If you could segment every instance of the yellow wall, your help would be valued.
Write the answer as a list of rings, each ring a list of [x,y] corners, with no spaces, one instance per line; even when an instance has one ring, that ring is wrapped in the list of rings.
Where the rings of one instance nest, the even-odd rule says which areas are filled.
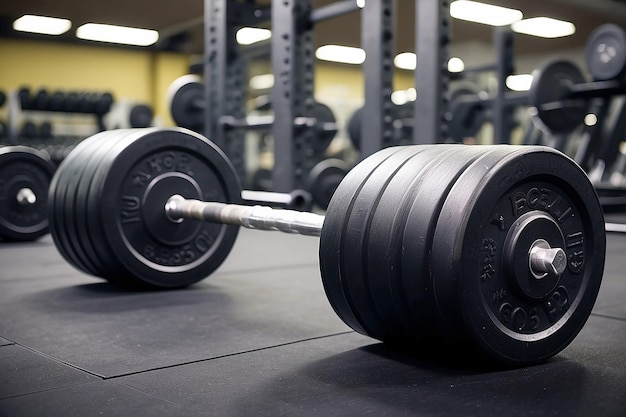
[[[155,109],[155,116],[165,125],[173,125],[165,101],[165,93],[170,83],[176,78],[186,73],[189,65],[189,56],[181,54],[96,46],[92,47],[88,46],[67,44],[57,42],[5,39],[0,38],[0,56],[2,60],[0,67],[0,89],[9,92],[25,85],[35,90],[43,86],[51,91],[62,90],[111,91],[117,100],[125,100],[147,103]]]
[[[52,91],[61,90],[111,91],[117,100],[147,103],[154,108],[157,125],[173,126],[166,100],[166,92],[170,82],[187,73],[190,57],[185,54],[100,46],[92,46],[55,42],[0,38],[0,90],[9,92],[25,85],[30,86],[32,90],[44,87]],[[360,66],[341,65],[318,62],[316,66],[315,82],[317,99],[333,108],[339,122],[345,122],[354,110],[363,104],[364,81]],[[412,72],[397,71],[394,82],[396,89],[406,89],[414,84]]]

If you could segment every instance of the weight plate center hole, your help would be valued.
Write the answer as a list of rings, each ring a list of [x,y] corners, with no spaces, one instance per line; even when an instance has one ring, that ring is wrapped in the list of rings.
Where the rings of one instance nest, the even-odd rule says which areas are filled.
[[[562,232],[558,224],[549,216],[545,213],[540,211],[531,211],[521,216],[512,226],[508,233],[505,241],[504,260],[512,288],[523,298],[531,302],[541,300],[550,295],[558,285],[559,281],[567,266],[567,257],[564,250],[564,240]]]

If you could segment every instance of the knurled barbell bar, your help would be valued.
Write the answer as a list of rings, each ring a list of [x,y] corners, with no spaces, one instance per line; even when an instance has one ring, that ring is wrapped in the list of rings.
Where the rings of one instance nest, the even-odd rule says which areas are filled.
[[[0,147],[0,240],[28,241],[37,239],[48,233],[47,206],[48,189],[55,168],[48,155],[29,147],[16,145]]]
[[[240,226],[320,236],[319,258],[322,282],[330,303],[341,319],[356,331],[383,341],[406,344],[419,343],[434,335],[471,341],[491,358],[520,365],[545,360],[565,348],[581,329],[590,313],[599,290],[604,264],[605,243],[604,220],[595,192],[584,172],[569,158],[548,147],[439,145],[394,147],[377,152],[354,167],[340,183],[324,215],[237,205],[242,195],[235,171],[221,150],[199,134],[183,129],[137,129],[105,132],[82,142],[59,167],[52,181],[49,196],[49,215],[53,239],[63,257],[80,270],[115,282],[166,288],[187,286],[206,277],[220,265],[233,247]]]

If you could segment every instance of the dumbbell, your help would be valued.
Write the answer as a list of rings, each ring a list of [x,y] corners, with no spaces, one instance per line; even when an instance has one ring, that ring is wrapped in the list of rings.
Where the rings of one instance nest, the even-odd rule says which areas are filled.
[[[61,255],[77,269],[119,284],[164,288],[185,287],[205,278],[222,263],[235,243],[239,227],[320,236],[319,256],[321,277],[328,300],[339,317],[354,330],[382,341],[405,345],[426,343],[434,336],[473,343],[482,353],[498,361],[520,365],[535,363],[555,355],[570,343],[587,320],[599,290],[604,264],[605,238],[603,214],[595,192],[585,173],[568,156],[546,147],[441,145],[394,147],[381,150],[356,165],[338,186],[324,215],[239,205],[241,193],[236,173],[223,152],[203,136],[182,128],[105,131],[80,143],[58,168],[49,190],[49,215],[52,237]]]
[[[55,168],[47,154],[25,146],[6,146],[0,148],[0,239],[14,241],[28,241],[37,239],[44,235],[48,232],[47,208],[48,189]]]

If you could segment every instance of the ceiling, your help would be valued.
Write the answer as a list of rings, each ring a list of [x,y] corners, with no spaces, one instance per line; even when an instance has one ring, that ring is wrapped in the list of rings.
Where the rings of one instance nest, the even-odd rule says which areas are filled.
[[[10,28],[11,21],[24,14],[38,14],[70,18],[75,28],[86,22],[107,23],[154,29],[161,31],[160,48],[177,50],[188,53],[203,53],[203,0],[197,0],[120,0],[96,1],[74,0],[20,0],[0,2],[0,36],[16,36]],[[573,22],[577,28],[576,35],[558,39],[545,39],[524,35],[515,35],[516,54],[535,53],[552,53],[557,51],[584,47],[586,38],[594,28],[601,24],[610,22],[626,27],[626,0],[484,0],[487,2],[521,10],[525,17],[548,16]],[[360,20],[357,12],[317,24],[315,32],[315,43],[320,44],[335,43],[355,46],[360,44]],[[414,49],[415,0],[396,0],[396,52],[410,51]],[[491,44],[492,29],[484,25],[452,19],[453,46],[456,42],[474,42]],[[319,7],[333,2],[335,0],[314,0],[314,6]],[[72,34],[62,36],[60,41],[75,41]],[[256,3],[269,4],[270,0],[261,0]]]

